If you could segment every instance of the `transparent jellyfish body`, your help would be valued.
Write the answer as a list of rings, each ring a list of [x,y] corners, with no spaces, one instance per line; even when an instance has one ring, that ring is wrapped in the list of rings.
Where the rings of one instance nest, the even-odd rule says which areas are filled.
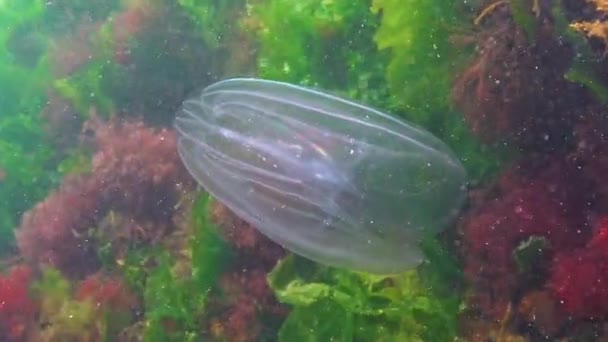
[[[380,274],[393,274],[415,267],[424,259],[417,244],[423,236],[439,232],[458,214],[465,195],[466,173],[462,165],[445,144],[428,132],[376,110],[326,93],[285,83],[256,79],[230,79],[213,84],[194,97],[185,101],[176,118],[175,126],[179,136],[178,149],[182,160],[192,175],[205,189],[239,216],[273,240],[292,252],[327,265]]]

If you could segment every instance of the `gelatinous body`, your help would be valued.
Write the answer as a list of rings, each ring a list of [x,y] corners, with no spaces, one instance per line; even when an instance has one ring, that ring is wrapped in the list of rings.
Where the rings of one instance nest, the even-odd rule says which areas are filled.
[[[417,266],[423,259],[417,244],[423,235],[441,230],[458,212],[464,197],[465,171],[460,163],[443,143],[428,132],[373,109],[321,92],[285,83],[255,79],[230,79],[209,86],[198,95],[185,101],[176,118],[176,126],[179,136],[179,153],[189,171],[203,187],[237,214],[270,238],[293,252],[324,264],[381,274],[395,273]]]

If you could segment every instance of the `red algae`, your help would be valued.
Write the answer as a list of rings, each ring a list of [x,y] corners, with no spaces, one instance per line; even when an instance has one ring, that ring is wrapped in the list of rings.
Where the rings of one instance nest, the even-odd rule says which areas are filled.
[[[174,132],[168,129],[161,129],[157,130],[147,127],[143,122],[137,122],[121,124],[112,123],[108,125],[92,122],[92,126],[86,127],[94,132],[97,151],[92,160],[92,176],[102,184],[103,190],[102,195],[103,201],[112,205],[116,211],[128,213],[134,217],[150,217],[154,219],[169,220],[180,192],[193,187],[193,181],[181,163],[176,149],[177,141]]]
[[[286,251],[280,246],[262,234],[255,228],[246,222],[239,218],[224,205],[219,202],[214,201],[211,211],[211,220],[220,227],[220,232],[239,253],[239,259],[241,263],[247,263],[251,262],[258,266],[261,266],[269,271],[273,268],[277,261],[286,255]]]
[[[210,329],[215,338],[226,339],[230,341],[257,341],[269,324],[263,318],[274,317],[274,319],[282,319],[287,315],[288,311],[287,307],[277,302],[272,291],[268,285],[266,278],[268,271],[260,269],[254,270],[243,270],[225,274],[219,282],[223,300],[215,303],[220,311],[219,316],[211,320]]]
[[[92,305],[91,321],[95,322],[89,329],[86,335],[88,339],[95,341],[100,341],[106,339],[109,332],[115,332],[129,325],[132,321],[133,316],[132,312],[137,308],[138,302],[137,297],[128,290],[126,286],[120,278],[104,276],[99,273],[89,276],[80,283],[74,295],[75,300],[86,305]]]
[[[92,180],[77,176],[65,178],[60,188],[23,215],[21,225],[16,234],[17,241],[20,251],[27,261],[33,262],[37,265],[42,264],[56,267],[70,273],[97,267],[93,249],[85,235],[87,229],[93,226],[96,221],[101,218],[101,202],[98,196],[99,192],[99,184]]]
[[[478,198],[473,209],[462,222],[466,250],[465,263],[465,274],[473,287],[472,306],[495,319],[502,316],[507,306],[514,301],[526,285],[519,278],[513,253],[518,244],[533,236],[542,237],[549,241],[551,251],[567,251],[583,246],[590,235],[590,230],[586,226],[587,211],[591,209],[586,205],[591,201],[585,197],[585,188],[591,187],[581,176],[576,167],[558,159],[554,159],[541,163],[519,164],[504,172],[494,187]]]
[[[154,17],[158,15],[153,7],[148,4],[139,4],[138,1],[130,1],[124,10],[114,16],[112,22],[114,50],[114,58],[115,62],[125,65],[129,64],[130,60],[130,50],[128,46],[128,40],[139,33],[146,29],[146,27]]]
[[[518,314],[522,316],[524,320],[531,324],[544,336],[552,336],[556,335],[564,324],[566,317],[559,308],[559,304],[548,290],[538,290],[527,293],[522,299],[518,308]]]
[[[475,56],[469,65],[461,73],[454,85],[453,92],[454,103],[462,110],[471,132],[486,142],[507,141],[529,150],[533,149],[540,150],[553,149],[568,132],[576,117],[573,112],[588,95],[581,86],[567,81],[564,77],[574,53],[571,47],[563,43],[555,31],[545,13],[539,14],[539,27],[533,40],[529,39],[523,30],[514,23],[507,6],[499,6],[483,19],[488,22],[477,35],[478,44]]]
[[[269,326],[273,326],[268,321],[280,322],[288,315],[288,308],[278,302],[268,284],[267,275],[281,258],[286,255],[286,251],[243,220],[239,218],[226,207],[218,202],[214,202],[211,211],[211,219],[219,228],[220,232],[228,241],[237,255],[233,263],[222,276],[220,282],[220,289],[221,295],[211,300],[213,314],[209,324],[209,329],[214,337],[231,341],[257,341]]]
[[[28,330],[32,328],[32,323],[38,311],[38,307],[35,301],[30,297],[29,290],[29,286],[32,275],[31,269],[26,266],[19,265],[14,267],[5,275],[0,275],[0,340],[5,341],[21,341],[26,337]]]
[[[61,38],[56,39],[50,50],[49,57],[53,74],[57,77],[65,77],[74,73],[93,58],[95,52],[93,40],[94,35],[100,28],[103,23],[93,22],[85,16],[80,21],[80,25],[77,26],[77,29]]]
[[[152,220],[170,225],[175,206],[182,192],[194,186],[191,179],[181,164],[176,149],[176,136],[168,129],[155,130],[140,123],[122,123],[115,121],[109,123],[93,120],[86,125],[86,130],[93,133],[97,150],[93,158],[90,173],[66,178],[58,189],[31,210],[24,214],[21,225],[16,234],[19,248],[26,260],[37,266],[46,265],[55,267],[69,274],[84,275],[94,272],[98,266],[91,231],[110,210],[123,213],[139,221]]]
[[[526,324],[518,326],[514,323],[507,329],[545,338],[555,338],[590,333],[603,337],[606,333],[598,326],[589,326],[589,320],[600,322],[608,317],[608,237],[608,195],[605,178],[608,169],[607,126],[600,107],[591,106],[579,109],[579,122],[572,127],[572,145],[563,155],[544,156],[527,151],[527,157],[504,171],[496,182],[483,189],[476,190],[472,196],[471,207],[460,223],[464,239],[463,250],[466,277],[472,289],[469,295],[469,308],[484,320],[499,321],[510,308],[518,308],[513,321]],[[523,274],[516,261],[516,252],[529,238],[540,238],[547,242],[542,251],[542,262],[529,270],[532,276]]]
[[[548,286],[561,305],[560,307],[564,312],[577,318],[587,319],[592,318],[600,318],[608,316],[608,219],[604,218],[600,223],[596,233],[586,246],[569,253],[562,252],[555,257],[554,263]]]
[[[44,124],[44,128],[49,140],[54,146],[56,153],[60,155],[64,155],[68,153],[78,141],[78,137],[84,120],[77,112],[69,101],[62,98],[56,91],[50,90],[47,93],[47,102],[41,114]]]
[[[570,22],[593,22],[605,19],[592,10],[600,2],[567,0],[559,4],[540,0],[518,4],[525,7],[517,9],[514,2],[490,2],[478,19],[477,50],[470,64],[462,71],[453,88],[454,103],[462,110],[471,132],[487,144],[501,143],[518,151],[517,159],[493,181],[472,191],[470,205],[459,224],[463,238],[462,251],[465,276],[470,286],[467,311],[481,325],[501,322],[500,333],[520,335],[527,340],[575,338],[581,334],[606,335],[599,324],[588,324],[608,318],[608,242],[608,222],[605,218],[608,211],[608,126],[605,107],[590,89],[575,81],[572,75],[583,53],[599,53],[593,61],[593,73],[604,76],[606,68],[605,49],[598,48],[597,41],[589,40],[590,49],[582,52],[573,39],[565,38],[557,16],[562,15]],[[533,247],[536,259],[522,260],[520,252]],[[515,16],[526,16],[534,22],[533,28],[514,20]]]
[[[91,300],[97,309],[108,309],[112,311],[119,311],[128,312],[135,304],[135,297],[129,291],[126,286],[120,278],[103,277],[101,274],[93,274],[82,281],[77,290],[75,295],[75,299],[80,301]]]

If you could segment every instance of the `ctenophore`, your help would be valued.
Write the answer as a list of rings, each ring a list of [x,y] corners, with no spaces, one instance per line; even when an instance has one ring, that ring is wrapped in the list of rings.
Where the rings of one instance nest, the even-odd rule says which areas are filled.
[[[239,216],[271,239],[293,252],[323,264],[379,274],[393,274],[415,267],[424,259],[418,244],[423,237],[443,230],[458,213],[465,197],[466,172],[461,163],[444,143],[427,131],[374,109],[330,94],[286,83],[257,79],[236,78],[212,84],[192,98],[186,100],[177,114],[175,125],[179,138],[178,148],[182,161],[200,185]]]

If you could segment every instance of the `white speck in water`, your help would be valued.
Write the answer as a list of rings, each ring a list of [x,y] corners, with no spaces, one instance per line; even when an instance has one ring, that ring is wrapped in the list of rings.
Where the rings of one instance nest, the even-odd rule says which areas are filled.
[[[352,149],[350,149],[349,154],[352,155],[354,154],[354,150]]]

